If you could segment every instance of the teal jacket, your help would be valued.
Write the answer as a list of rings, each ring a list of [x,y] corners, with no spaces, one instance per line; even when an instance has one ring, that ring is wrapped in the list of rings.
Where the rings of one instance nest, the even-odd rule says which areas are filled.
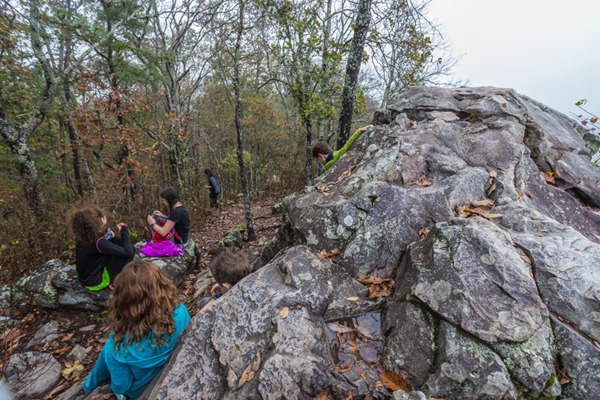
[[[357,139],[361,136],[363,132],[363,128],[360,128],[352,134],[352,135],[341,149],[337,150],[332,153],[333,157],[325,164],[325,170],[330,169],[338,161],[340,157],[346,153],[352,146]]]
[[[118,353],[115,349],[115,342],[111,333],[108,340],[104,346],[92,371],[84,384],[84,388],[87,395],[109,378],[111,379],[111,389],[115,394],[124,395],[128,398],[134,399],[155,376],[168,359],[180,335],[191,319],[185,305],[181,304],[175,308],[173,315],[175,326],[175,332],[165,339],[166,345],[160,347],[156,342],[152,334],[150,334],[140,342],[134,342],[130,345],[121,344]]]

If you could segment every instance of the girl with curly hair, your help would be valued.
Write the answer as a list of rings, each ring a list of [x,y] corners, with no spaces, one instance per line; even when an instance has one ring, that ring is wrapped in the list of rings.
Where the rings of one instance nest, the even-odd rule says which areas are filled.
[[[104,213],[98,206],[88,206],[70,213],[69,224],[77,240],[76,249],[76,266],[80,283],[89,290],[96,291],[101,290],[107,287],[111,288],[116,276],[123,268],[126,263],[133,259],[134,249],[129,236],[127,225],[123,223],[117,225],[118,229],[117,236],[113,237],[110,229],[106,235],[101,232],[108,221]]]
[[[109,325],[111,332],[108,340],[104,346],[92,371],[83,386],[87,395],[107,379],[111,378],[111,389],[118,397],[135,398],[155,376],[168,359],[179,337],[190,320],[186,307],[178,301],[177,290],[168,276],[156,265],[144,260],[135,260],[127,265],[117,277],[113,294],[109,308]]]

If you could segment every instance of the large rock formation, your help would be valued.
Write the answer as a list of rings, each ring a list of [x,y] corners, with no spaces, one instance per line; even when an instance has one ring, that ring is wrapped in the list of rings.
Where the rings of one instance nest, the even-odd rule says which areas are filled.
[[[374,117],[375,128],[363,134],[350,151],[311,188],[284,201],[283,225],[278,236],[260,253],[264,266],[234,287],[209,310],[194,318],[171,361],[142,397],[166,399],[271,399],[343,398],[350,394],[357,397],[390,398],[391,392],[377,384],[380,370],[406,371],[412,384],[428,397],[451,399],[510,399],[527,398],[600,399],[600,216],[593,211],[600,206],[600,169],[589,164],[591,151],[567,117],[511,90],[488,88],[465,89],[411,88]],[[392,296],[368,299],[368,289],[356,281],[365,276],[396,280]],[[348,325],[337,320],[381,311],[382,332],[362,324]],[[381,334],[384,347],[366,352]],[[320,256],[338,254],[334,262],[314,256],[320,252]]]

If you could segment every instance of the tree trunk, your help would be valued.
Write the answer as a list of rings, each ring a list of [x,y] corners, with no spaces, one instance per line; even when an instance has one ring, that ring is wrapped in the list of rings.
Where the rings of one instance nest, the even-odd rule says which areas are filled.
[[[242,37],[244,28],[244,0],[239,0],[239,23],[235,47],[234,73],[233,80],[236,106],[235,111],[235,122],[237,134],[237,156],[240,169],[240,176],[242,185],[242,189],[244,197],[244,206],[247,234],[247,240],[252,241],[256,240],[256,236],[252,221],[250,196],[249,191],[243,155],[243,132],[241,122],[241,116],[242,108],[240,92],[240,57]]]
[[[55,81],[51,66],[43,51],[43,45],[41,37],[42,29],[40,23],[39,5],[37,0],[30,0],[30,34],[33,52],[35,57],[40,64],[45,82],[45,86],[42,93],[40,102],[26,123],[18,127],[11,124],[0,102],[0,133],[15,156],[22,181],[23,189],[27,202],[35,217],[39,220],[43,217],[44,207],[44,200],[40,190],[39,178],[28,140],[31,135],[44,120],[52,103],[55,90]]]
[[[357,8],[356,27],[352,41],[351,48],[346,68],[346,75],[342,98],[342,108],[339,120],[339,133],[337,141],[337,149],[341,148],[349,138],[354,108],[355,96],[355,92],[359,76],[366,37],[369,28],[371,17],[371,6],[372,0],[360,0]]]

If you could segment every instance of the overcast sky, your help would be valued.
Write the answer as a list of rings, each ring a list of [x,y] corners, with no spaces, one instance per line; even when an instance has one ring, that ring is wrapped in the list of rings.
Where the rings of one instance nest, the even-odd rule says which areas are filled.
[[[456,78],[469,79],[469,86],[491,86],[512,88],[566,114],[570,111],[577,112],[574,102],[586,98],[588,102],[586,108],[597,115],[600,111],[600,0],[495,0],[431,0],[428,17],[439,25],[455,56],[460,56],[461,60],[454,70]]]

